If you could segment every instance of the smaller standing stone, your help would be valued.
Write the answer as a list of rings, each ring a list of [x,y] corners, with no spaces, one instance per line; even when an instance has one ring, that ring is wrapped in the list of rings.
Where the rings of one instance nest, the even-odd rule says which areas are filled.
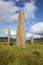
[[[10,27],[8,30],[8,42],[10,45]]]
[[[34,39],[32,35],[30,38],[30,44],[34,44]]]

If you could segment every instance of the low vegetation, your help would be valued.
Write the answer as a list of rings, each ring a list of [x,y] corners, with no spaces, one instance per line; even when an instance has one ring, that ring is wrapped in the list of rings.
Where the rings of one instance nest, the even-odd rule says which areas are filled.
[[[37,42],[33,45],[29,45],[28,41],[27,43],[26,41],[26,48],[17,48],[16,46],[16,42],[13,42],[13,45],[6,44],[5,42],[1,42],[0,47],[0,65],[43,65],[43,44],[39,44],[39,42]],[[41,42],[40,41],[40,43],[41,43]]]

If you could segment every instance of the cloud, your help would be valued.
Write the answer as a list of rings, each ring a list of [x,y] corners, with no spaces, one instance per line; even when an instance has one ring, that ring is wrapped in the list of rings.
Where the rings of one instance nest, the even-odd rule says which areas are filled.
[[[20,10],[19,9],[19,7],[16,7],[14,2],[13,4],[13,1],[8,1],[6,2],[2,0],[0,0],[0,22],[4,22],[9,20],[10,22],[11,20],[10,21],[11,18],[13,22],[12,16],[14,16],[14,20],[15,20],[15,16],[14,15],[18,16],[17,15],[16,11]],[[17,20],[17,19],[16,18],[16,20]]]
[[[15,0],[17,2],[21,0]]]
[[[41,38],[41,35],[31,33],[28,31],[26,31],[25,34],[25,39],[28,40],[29,40],[32,35],[35,37],[33,38]],[[8,37],[8,29],[0,29],[0,37]],[[16,35],[17,31],[15,30],[10,29],[10,36],[11,38],[15,38],[16,40]]]
[[[18,12],[17,15],[15,12],[15,14],[8,16],[10,17],[6,20],[12,22],[14,21],[17,21],[18,19],[18,14],[19,16]]]
[[[11,35],[16,35],[16,31],[11,31]]]
[[[37,23],[31,27],[31,31],[34,35],[35,34],[43,35],[43,22],[38,22],[40,23]]]
[[[31,36],[33,36],[35,40],[35,38],[41,38],[41,35],[30,33],[28,30],[25,35],[27,36],[25,36],[27,41],[28,40],[29,40]]]
[[[11,30],[10,33],[10,35],[14,36],[15,34],[16,36],[16,31]],[[8,31],[7,31],[3,34],[7,34],[8,36]]]
[[[7,36],[8,38],[8,29],[3,29],[1,30],[0,31],[0,37],[3,37],[1,36],[6,37]],[[16,31],[14,30],[10,30],[10,35],[15,38],[16,34]]]
[[[12,0],[5,2],[4,0],[0,0],[0,22],[11,21],[9,22],[18,20],[18,14],[20,14],[15,12],[20,11],[26,12],[25,13],[25,19],[27,20],[31,19],[35,19],[35,12],[36,8],[35,3],[34,1],[30,1],[30,2],[23,3],[24,5],[24,7],[22,8],[16,6],[14,1]],[[17,0],[18,1],[20,0]],[[16,1],[16,0],[15,0],[15,1]]]
[[[0,0],[0,22],[8,22],[6,21],[11,22],[13,22],[18,20],[18,17],[19,13],[20,12],[16,13],[17,11],[21,11],[25,13],[25,18],[26,20],[35,19],[36,18],[35,15],[36,9],[37,9],[35,5],[35,1],[33,0],[31,0],[30,2],[26,2],[22,3],[24,4],[23,8],[21,8],[15,5],[15,3],[13,0],[7,1],[6,2],[2,0]],[[11,36],[14,36],[12,37],[16,36],[16,31],[17,27],[16,29],[15,25],[11,24],[13,25],[10,25],[11,31]],[[0,34],[4,34],[2,35],[5,36],[8,34],[8,29],[3,30],[5,29],[3,28],[4,29],[0,30],[1,31]],[[27,32],[26,34],[26,38],[28,38],[33,34],[28,32]],[[20,0],[15,0],[15,1],[19,1]],[[5,26],[7,26],[6,24]],[[21,3],[21,2],[20,1],[20,3]]]
[[[36,19],[35,15],[36,9],[37,9],[35,5],[35,1],[32,1],[24,3],[24,8],[23,9],[25,13],[25,16],[26,20],[32,19]]]

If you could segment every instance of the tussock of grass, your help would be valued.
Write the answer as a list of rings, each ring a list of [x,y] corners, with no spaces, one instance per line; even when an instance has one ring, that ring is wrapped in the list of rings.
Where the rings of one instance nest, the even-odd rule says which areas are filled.
[[[28,45],[28,47],[26,48],[16,48],[16,46],[14,45],[11,46],[6,44],[7,45],[3,44],[1,45],[0,46],[0,65],[43,65],[43,45],[41,46],[42,45],[39,46],[35,45],[37,46],[32,45]]]

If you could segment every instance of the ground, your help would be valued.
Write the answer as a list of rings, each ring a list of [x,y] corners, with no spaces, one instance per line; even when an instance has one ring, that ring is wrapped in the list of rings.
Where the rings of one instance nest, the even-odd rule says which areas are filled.
[[[43,65],[43,44],[38,42],[33,45],[29,45],[27,41],[26,43],[26,48],[17,48],[16,46],[16,42],[12,42],[15,44],[11,45],[7,44],[7,42],[1,42],[0,45],[0,65]]]

